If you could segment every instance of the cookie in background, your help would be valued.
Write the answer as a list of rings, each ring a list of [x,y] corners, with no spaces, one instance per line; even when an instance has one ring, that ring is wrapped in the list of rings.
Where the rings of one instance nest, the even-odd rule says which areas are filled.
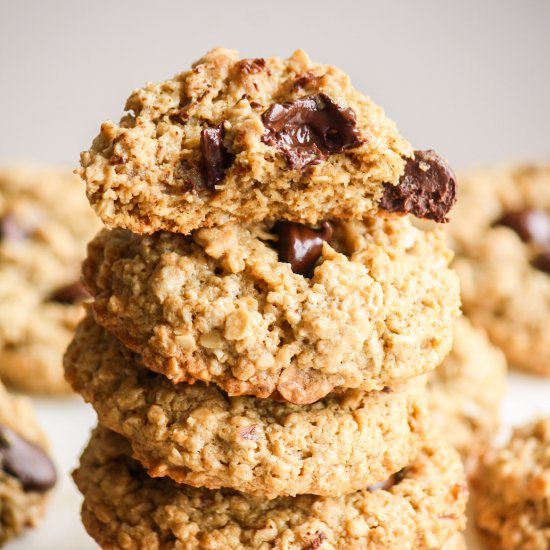
[[[507,368],[505,358],[501,350],[491,344],[483,330],[472,326],[467,317],[461,317],[455,322],[453,348],[440,367],[434,370],[428,377],[428,402],[434,426],[459,452],[467,465],[489,446],[500,425],[500,406],[505,393]]]
[[[82,184],[76,176],[65,170],[32,166],[19,166],[0,169],[0,375],[6,384],[27,392],[47,394],[68,393],[70,389],[63,376],[62,355],[83,312],[80,302],[88,296],[79,281],[81,261],[85,255],[86,245],[100,226],[85,198]]]
[[[30,403],[25,397],[11,396],[0,382],[0,546],[23,531],[27,527],[35,526],[44,514],[48,493],[55,484],[57,478],[54,466],[48,455],[46,438],[36,419]]]
[[[452,247],[456,252],[455,267],[461,280],[461,292],[464,311],[474,324],[485,329],[493,343],[502,348],[511,366],[545,376],[550,376],[550,347],[547,342],[550,329],[550,163],[538,163],[498,167],[464,173],[459,179],[459,198],[448,228]]]
[[[475,521],[489,548],[501,550],[547,550],[550,545],[550,417],[539,419],[515,429],[509,442],[501,448],[488,451],[481,460],[472,478],[472,496],[475,514]]]

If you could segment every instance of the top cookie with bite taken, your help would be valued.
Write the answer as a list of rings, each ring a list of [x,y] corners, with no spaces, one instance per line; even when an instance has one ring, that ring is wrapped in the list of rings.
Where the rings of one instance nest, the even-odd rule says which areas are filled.
[[[248,223],[273,219],[312,224],[328,219],[363,219],[381,208],[392,212],[407,212],[442,223],[455,200],[455,177],[444,159],[432,151],[414,151],[379,107],[351,86],[349,76],[335,67],[313,63],[302,50],[283,60],[277,57],[240,59],[236,51],[217,48],[200,59],[189,69],[161,83],[150,83],[132,93],[126,103],[127,112],[118,124],[105,121],[90,150],[82,153],[80,175],[86,182],[89,201],[108,228],[129,228],[133,233],[150,234],[159,230],[188,234],[194,229],[232,223]]]

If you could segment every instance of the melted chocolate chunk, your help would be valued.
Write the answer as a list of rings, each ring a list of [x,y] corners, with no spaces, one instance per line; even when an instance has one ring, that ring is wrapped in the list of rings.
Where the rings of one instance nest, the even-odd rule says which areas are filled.
[[[550,274],[550,249],[547,249],[537,255],[533,259],[531,263],[535,268],[548,274]]]
[[[524,208],[519,210],[506,212],[495,224],[505,226],[515,231],[520,238],[526,242],[531,242],[542,245],[550,245],[550,217],[544,210]]]
[[[404,173],[397,185],[385,184],[384,194],[380,202],[380,206],[390,212],[411,213],[418,217],[432,220],[441,223],[449,222],[446,216],[456,202],[456,176],[446,161],[433,150],[425,151],[415,151],[415,159],[407,159]]]
[[[201,131],[200,145],[204,163],[205,173],[205,187],[210,190],[214,189],[216,184],[223,179],[225,170],[231,165],[234,157],[223,144],[224,129],[221,123],[217,128],[206,128]]]
[[[52,301],[64,304],[73,304],[82,301],[91,297],[90,295],[84,287],[81,282],[78,281],[58,288],[52,292],[49,298]]]
[[[300,169],[310,164],[317,163],[331,154],[341,152],[346,149],[359,146],[364,140],[361,136],[356,126],[356,117],[354,111],[349,108],[342,108],[328,96],[322,93],[301,98],[281,104],[273,104],[261,117],[266,130],[262,138],[265,143],[278,148],[292,169]]]
[[[0,424],[0,467],[3,471],[19,480],[25,491],[45,492],[55,485],[57,478],[54,466],[47,454],[37,445],[27,440],[8,427]]]
[[[0,240],[4,240],[12,241],[16,242],[25,240],[29,234],[26,228],[20,225],[17,220],[13,215],[7,213],[2,217],[0,219]]]
[[[316,263],[321,255],[322,251],[323,242],[329,241],[332,236],[332,226],[327,222],[323,222],[321,231],[310,228],[305,225],[297,223],[285,221],[278,221],[274,227],[274,232],[280,237],[277,246],[280,261],[290,263],[293,272],[309,277],[311,276]]]
[[[405,469],[402,469],[385,480],[372,485],[367,488],[368,491],[373,491],[381,489],[386,491],[390,489],[394,486],[398,484],[404,478],[405,474]]]

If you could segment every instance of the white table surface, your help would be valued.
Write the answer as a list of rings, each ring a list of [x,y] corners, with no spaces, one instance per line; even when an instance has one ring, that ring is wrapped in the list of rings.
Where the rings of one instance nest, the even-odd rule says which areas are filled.
[[[61,399],[35,399],[35,406],[53,445],[54,457],[58,467],[60,478],[58,485],[49,504],[47,515],[38,528],[28,532],[23,536],[7,545],[7,550],[92,550],[98,547],[86,534],[80,522],[79,516],[80,498],[69,475],[76,464],[78,456],[88,437],[89,433],[95,422],[95,416],[91,408],[77,398]],[[538,415],[550,413],[550,381],[511,372],[509,379],[509,390],[503,406],[503,429],[500,436],[504,437],[512,425],[522,423]],[[475,533],[471,529],[468,535],[468,549],[475,550],[483,548],[476,540]]]

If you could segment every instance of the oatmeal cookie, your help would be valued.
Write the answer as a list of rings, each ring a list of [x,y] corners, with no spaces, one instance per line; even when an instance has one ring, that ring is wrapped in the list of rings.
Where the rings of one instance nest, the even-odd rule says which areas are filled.
[[[95,299],[93,309],[97,321],[143,357],[144,364],[176,382],[201,380],[217,384],[230,395],[252,394],[265,399],[276,391],[287,401],[298,404],[312,403],[334,390],[353,388],[373,391],[434,369],[451,348],[453,318],[459,313],[458,282],[448,266],[451,256],[439,231],[426,233],[413,227],[408,218],[387,215],[359,221],[335,221],[318,231],[299,224],[267,223],[201,229],[188,236],[161,232],[151,236],[138,236],[122,229],[101,232],[90,244],[82,278]]]
[[[0,384],[0,545],[22,532],[25,528],[34,526],[43,515],[48,492],[56,482],[55,469],[46,451],[47,445],[45,437],[34,415],[29,402],[25,398],[12,396]]]
[[[270,500],[246,495],[228,489],[215,491],[178,484],[167,478],[153,479],[130,456],[130,446],[124,438],[103,428],[97,428],[73,477],[84,496],[82,516],[85,527],[101,546],[112,550],[125,548],[166,550],[176,547],[201,550],[231,549],[328,550],[412,550],[441,549],[448,540],[464,528],[467,493],[464,473],[457,453],[445,443],[425,443],[418,457],[402,471],[384,482],[342,497],[334,498],[307,495]]]
[[[246,493],[269,498],[306,493],[334,496],[347,494],[386,478],[407,465],[417,455],[427,420],[425,404],[424,380],[415,380],[369,394],[356,390],[328,396],[314,404],[300,406],[278,401],[245,396],[230,397],[214,385],[180,383],[175,385],[163,376],[144,368],[139,356],[124,348],[120,342],[88,317],[81,323],[65,357],[66,376],[75,390],[94,406],[103,425],[127,437],[132,445],[133,454],[153,476],[169,476],[179,482],[211,488],[230,487]]]
[[[464,459],[473,458],[490,443],[491,438],[497,433],[500,421],[500,405],[506,388],[506,363],[502,352],[489,342],[483,330],[474,328],[465,316],[455,321],[453,348],[442,364],[428,376],[428,401],[432,418],[437,429],[461,454]]]
[[[511,365],[541,375],[550,376],[550,348],[547,343],[550,330],[550,163],[511,166],[477,171],[462,175],[460,182],[460,199],[449,228],[453,246],[457,252],[455,266],[461,280],[463,308],[474,324],[484,328],[493,342],[503,349]]]
[[[550,418],[544,418],[516,429],[512,435],[511,439],[504,447],[487,452],[481,460],[472,480],[473,500],[476,523],[491,548],[502,550],[547,550],[550,546]]]
[[[121,227],[143,235],[162,230],[186,234],[197,228],[278,219],[314,224],[328,218],[361,219],[380,209],[410,213],[443,222],[455,199],[456,180],[446,161],[432,151],[414,151],[379,107],[352,87],[347,75],[335,67],[313,63],[303,51],[297,51],[288,59],[239,58],[237,52],[218,47],[196,62],[191,69],[160,83],[150,83],[132,93],[126,103],[126,113],[119,123],[104,122],[89,151],[82,152],[80,174],[85,181],[90,204],[109,228]]]
[[[79,281],[81,262],[85,254],[86,243],[101,227],[85,199],[81,183],[75,175],[56,169],[24,166],[0,170],[0,375],[5,382],[22,390],[40,393],[60,393],[70,391],[63,377],[62,355],[83,312],[80,301],[88,295]]]

